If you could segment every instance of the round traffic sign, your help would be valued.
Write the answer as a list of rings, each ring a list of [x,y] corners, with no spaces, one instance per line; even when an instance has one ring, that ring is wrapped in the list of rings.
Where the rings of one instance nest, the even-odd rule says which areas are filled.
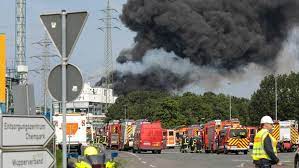
[[[83,87],[83,79],[82,75],[80,71],[76,66],[71,64],[67,64],[66,69],[66,102],[70,102],[74,100],[81,94]],[[62,66],[63,65],[59,64],[52,69],[49,75],[47,83],[48,90],[50,94],[54,99],[58,101],[62,101]]]

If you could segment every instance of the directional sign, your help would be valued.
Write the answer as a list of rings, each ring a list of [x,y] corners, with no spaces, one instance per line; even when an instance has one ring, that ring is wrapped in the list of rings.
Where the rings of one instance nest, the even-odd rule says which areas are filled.
[[[66,95],[66,99],[69,103],[70,102],[74,100],[81,94],[83,87],[83,78],[81,73],[79,69],[75,66],[71,64],[67,64],[66,69],[66,89],[67,87]],[[48,90],[51,96],[58,101],[61,101],[62,99],[62,66],[58,65],[52,69],[49,75],[48,80]]]
[[[5,152],[0,150],[0,167],[3,168],[50,168],[54,165],[55,161],[55,160],[52,154],[47,150],[42,150],[22,151],[5,151]]]
[[[84,12],[80,12],[68,13],[66,15],[66,57],[69,57],[84,26],[87,19],[88,14],[85,10]],[[62,55],[62,15],[61,13],[58,13],[54,14],[45,14],[40,16],[41,20],[49,34],[53,42],[61,55]]]
[[[8,116],[2,115],[4,116],[0,116],[0,122],[1,120],[0,129],[0,148],[22,147],[23,148],[35,146],[41,146],[41,147],[45,146],[54,135],[54,128],[45,117],[41,116]]]

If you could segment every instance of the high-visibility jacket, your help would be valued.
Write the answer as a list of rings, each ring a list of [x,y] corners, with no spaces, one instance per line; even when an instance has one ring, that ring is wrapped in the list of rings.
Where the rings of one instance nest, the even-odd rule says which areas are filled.
[[[84,161],[80,161],[76,163],[75,164],[75,168],[92,168],[92,166],[88,163]]]
[[[114,161],[110,161],[106,162],[106,168],[116,168],[116,165]]]
[[[269,157],[264,149],[264,141],[267,136],[269,136],[271,140],[274,152],[277,156],[277,140],[271,135],[267,129],[261,129],[256,135],[254,139],[253,151],[252,156],[253,160],[267,159],[270,160],[270,157]]]

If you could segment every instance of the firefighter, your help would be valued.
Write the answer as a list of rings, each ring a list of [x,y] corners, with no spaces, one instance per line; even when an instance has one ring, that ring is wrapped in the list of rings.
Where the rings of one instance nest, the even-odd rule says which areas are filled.
[[[196,143],[196,138],[195,137],[191,137],[189,142],[189,146],[191,151],[191,153],[195,152],[195,151],[196,145],[195,147]]]
[[[253,152],[252,154],[253,162],[256,166],[256,168],[271,168],[271,165],[275,165],[276,163],[279,167],[280,166],[282,165],[277,156],[277,140],[271,136],[270,132],[272,131],[274,122],[270,116],[263,116],[260,123],[261,125],[261,129],[256,135],[254,139]]]
[[[189,142],[188,137],[185,136],[187,135],[183,135],[181,146],[181,152],[184,152],[182,153],[186,152],[187,148],[188,148]]]
[[[201,153],[202,147],[202,141],[201,136],[198,136],[197,139],[196,144],[196,148],[197,150],[196,151],[197,153]]]

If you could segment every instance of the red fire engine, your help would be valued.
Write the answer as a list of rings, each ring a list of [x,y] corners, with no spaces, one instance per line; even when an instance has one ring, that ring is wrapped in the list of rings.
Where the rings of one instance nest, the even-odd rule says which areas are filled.
[[[249,143],[250,141],[248,137],[248,129],[240,126],[235,127],[227,126],[229,127],[224,127],[220,132],[218,137],[218,141],[219,140],[217,153],[218,153],[222,152],[226,154],[230,152],[233,152],[237,154],[241,151],[242,152],[246,155],[249,149]]]
[[[217,140],[218,134],[221,128],[221,120],[213,120],[215,121],[211,121],[205,124],[204,127],[202,134],[203,134],[203,147],[206,153],[215,152],[216,152],[217,148]]]
[[[201,129],[199,125],[193,125],[189,127],[188,128],[188,135],[186,135],[190,138],[198,137],[201,136]]]
[[[108,147],[111,149],[119,149],[120,145],[121,129],[121,125],[119,121],[117,120],[113,120],[108,123],[107,130],[107,132],[108,136],[107,134]]]
[[[219,120],[211,121],[206,124],[205,125],[203,131],[203,136],[204,148],[206,153],[212,152],[216,152],[218,153],[222,152],[226,153],[231,152],[239,153],[239,151],[241,151],[245,153],[243,154],[247,154],[249,147],[249,141],[248,132],[247,128],[241,126],[239,120],[237,119],[233,119],[231,120],[221,121]]]

